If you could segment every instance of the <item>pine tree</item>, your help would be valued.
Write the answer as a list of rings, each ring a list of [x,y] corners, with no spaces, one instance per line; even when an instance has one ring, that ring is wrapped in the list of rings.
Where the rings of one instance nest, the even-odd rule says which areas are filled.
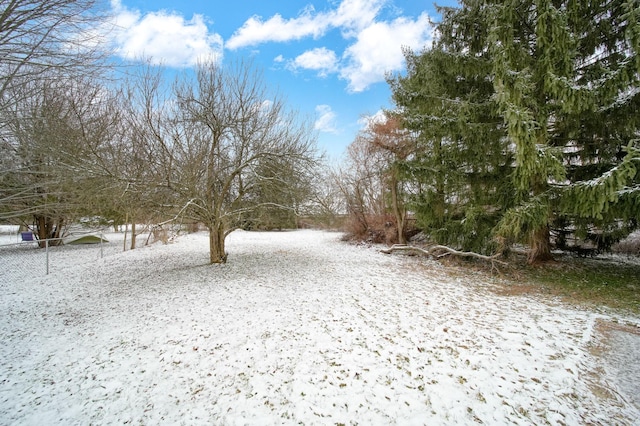
[[[597,229],[601,244],[605,245],[629,232],[637,222],[639,214],[629,207],[638,204],[636,163],[640,160],[632,144],[638,136],[638,73],[640,61],[638,57],[640,3],[636,0],[509,0],[486,6],[494,16],[489,40],[493,59],[494,86],[510,139],[515,147],[514,183],[518,191],[517,205],[505,215],[498,228],[498,234],[511,239],[525,238],[531,246],[530,262],[548,259],[551,255],[551,229],[555,225],[559,240],[568,232],[587,235],[589,230]]]
[[[567,235],[592,239],[599,248],[606,248],[638,226],[640,212],[639,155],[639,100],[640,0],[509,0],[501,1],[463,0],[458,8],[441,8],[442,21],[438,24],[434,46],[418,54],[406,51],[407,75],[389,78],[394,100],[407,128],[419,134],[418,153],[404,164],[405,178],[414,181],[421,191],[412,204],[421,227],[438,242],[486,252],[494,247],[496,237],[507,245],[520,240],[530,246],[529,262],[551,259],[552,243],[565,248]]]
[[[489,11],[480,0],[462,1],[462,8],[440,8],[443,19],[437,27],[437,36],[432,48],[418,53],[406,50],[407,74],[389,79],[394,101],[406,127],[418,135],[418,148],[415,155],[403,164],[404,178],[414,182],[420,190],[411,205],[416,215],[418,226],[438,243],[481,252],[493,252],[497,247],[492,235],[493,229],[513,199],[513,190],[509,176],[513,159],[507,145],[503,121],[494,98],[494,89],[490,76],[492,70],[491,53],[488,49],[489,23]]]

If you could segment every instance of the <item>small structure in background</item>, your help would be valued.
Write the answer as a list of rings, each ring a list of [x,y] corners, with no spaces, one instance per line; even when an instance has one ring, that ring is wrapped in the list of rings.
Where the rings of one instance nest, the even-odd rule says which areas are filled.
[[[34,236],[32,232],[30,231],[25,231],[20,233],[22,242],[33,242],[34,240]]]
[[[84,244],[95,244],[106,243],[109,241],[106,239],[98,236],[92,235],[88,235],[69,241],[65,243],[71,245]]]

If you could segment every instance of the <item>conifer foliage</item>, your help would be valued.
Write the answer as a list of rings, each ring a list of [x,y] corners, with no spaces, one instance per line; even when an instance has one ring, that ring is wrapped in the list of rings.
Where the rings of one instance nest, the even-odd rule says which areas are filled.
[[[452,244],[462,249],[493,250],[497,241],[508,244],[522,241],[530,246],[529,262],[550,259],[553,244],[564,249],[590,238],[597,249],[605,249],[637,227],[640,216],[640,188],[637,169],[640,165],[639,132],[640,8],[639,0],[514,0],[496,1],[462,0],[460,8],[441,9],[442,18],[433,47],[418,54],[406,51],[407,75],[390,78],[393,97],[407,127],[419,133],[422,149],[406,166],[406,178],[418,182],[422,189],[413,206],[425,231],[440,243]]]
[[[418,225],[438,243],[480,252],[493,252],[497,248],[491,234],[502,214],[502,210],[510,205],[514,191],[508,175],[513,161],[505,135],[505,127],[493,95],[494,89],[490,77],[492,66],[490,53],[487,47],[489,33],[487,9],[482,7],[480,2],[466,2],[462,9],[442,8],[443,21],[438,27],[438,37],[433,47],[418,54],[406,50],[407,74],[389,79],[394,99],[406,126],[418,135],[418,150],[404,165],[405,178],[414,181],[419,190],[411,205],[416,215]]]

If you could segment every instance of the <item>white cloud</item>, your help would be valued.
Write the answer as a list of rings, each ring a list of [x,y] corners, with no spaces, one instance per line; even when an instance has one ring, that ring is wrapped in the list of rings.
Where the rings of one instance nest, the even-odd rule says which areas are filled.
[[[359,31],[373,23],[382,8],[388,2],[385,0],[343,0],[337,10],[332,13],[331,21],[333,26],[342,28],[344,36],[348,38],[355,37]]]
[[[285,61],[285,60],[282,54],[278,55],[278,56],[274,58],[274,62],[279,63],[281,63]]]
[[[341,78],[347,81],[349,92],[359,92],[365,90],[372,84],[384,81],[385,73],[401,70],[404,66],[403,46],[419,50],[431,42],[433,29],[428,15],[424,13],[415,19],[408,17],[399,17],[392,21],[378,20],[384,6],[389,6],[389,0],[342,0],[335,9],[324,12],[316,13],[312,7],[305,8],[296,18],[285,19],[279,14],[265,20],[257,16],[248,19],[233,35],[226,44],[228,48],[235,49],[267,42],[281,42],[309,37],[318,38],[331,29],[339,29],[344,39],[350,43],[340,58],[332,51],[325,48],[316,48],[303,53],[288,63],[287,67],[291,70],[304,69],[316,70],[321,77],[336,71]],[[285,58],[279,57],[280,62]]]
[[[124,59],[133,59],[148,58],[155,63],[162,63],[169,66],[182,67],[194,65],[199,59],[208,58],[221,58],[223,42],[220,35],[209,32],[203,16],[195,13],[189,21],[177,14],[164,11],[152,12],[143,16],[139,11],[131,10],[122,6],[119,0],[113,0],[111,3],[114,14],[114,22],[109,35],[115,45],[116,53]]]
[[[279,13],[265,21],[259,16],[252,16],[230,37],[225,46],[230,49],[236,49],[268,42],[283,42],[311,36],[317,38],[323,35],[331,28],[341,28],[347,37],[353,37],[358,30],[365,27],[373,21],[382,7],[389,0],[343,0],[337,9],[326,12],[318,13],[311,7],[305,8],[296,18],[284,19]]]
[[[315,109],[318,116],[317,120],[315,122],[314,128],[320,132],[333,133],[337,133],[336,122],[336,115],[329,105],[317,105]]]
[[[413,49],[420,49],[432,41],[432,28],[427,14],[423,13],[415,21],[405,17],[398,18],[391,22],[376,22],[359,32],[355,43],[347,48],[343,56],[347,63],[341,68],[340,75],[349,82],[348,87],[349,91],[358,92],[363,91],[370,85],[384,80],[385,73],[401,70],[404,66],[404,57],[402,51],[403,46],[409,47]]]
[[[301,16],[291,19],[283,19],[281,15],[277,14],[265,21],[259,16],[253,16],[246,21],[240,29],[236,31],[226,43],[226,47],[230,49],[235,49],[248,46],[252,46],[266,42],[281,42],[299,39],[310,36],[316,38],[324,34],[329,24],[321,15],[313,15],[307,10]]]
[[[318,48],[307,51],[297,57],[289,64],[290,68],[296,69],[300,68],[318,71],[320,76],[325,76],[329,73],[335,71],[338,60],[335,52],[323,47],[322,48]]]

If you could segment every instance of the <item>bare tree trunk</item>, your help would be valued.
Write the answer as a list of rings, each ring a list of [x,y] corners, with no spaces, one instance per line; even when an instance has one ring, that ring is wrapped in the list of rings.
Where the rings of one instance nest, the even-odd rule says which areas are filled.
[[[40,241],[39,245],[42,249],[44,246],[42,242],[47,239],[48,239],[47,218],[43,216],[39,215],[35,217],[35,221],[36,229],[35,229],[38,240]]]
[[[135,249],[136,243],[136,223],[135,218],[133,221],[132,219],[131,230],[131,243],[130,248],[131,250]]]
[[[210,264],[219,263],[226,263],[227,258],[227,254],[225,252],[225,235],[224,228],[222,223],[207,224],[209,231],[210,259]]]
[[[48,216],[42,215],[35,216],[36,232],[39,242],[38,244],[40,248],[46,248],[45,240],[50,239],[54,239],[47,244],[50,246],[56,246],[61,245],[62,241],[59,239],[61,234],[64,221],[63,219],[58,219],[56,220]]]
[[[551,247],[549,227],[548,226],[544,226],[532,233],[530,244],[531,247],[528,256],[528,263],[530,264],[552,260],[553,258],[551,251]]]
[[[128,224],[128,212],[125,216],[125,227],[123,245],[123,251],[126,251],[127,242]]]
[[[399,199],[398,188],[398,182],[395,175],[395,171],[392,178],[391,187],[392,207],[394,215],[395,215],[398,239],[398,243],[402,245],[407,243],[405,231],[406,223],[406,212],[401,204]]]

